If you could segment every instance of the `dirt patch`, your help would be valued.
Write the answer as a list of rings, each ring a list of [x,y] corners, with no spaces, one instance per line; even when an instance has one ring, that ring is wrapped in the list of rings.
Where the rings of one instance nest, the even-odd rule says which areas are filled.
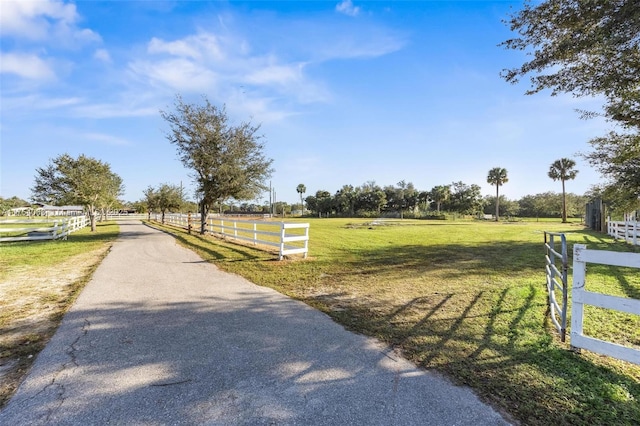
[[[0,283],[0,409],[4,406],[28,371],[36,356],[55,332],[64,314],[75,299],[78,292],[85,284],[93,271],[109,250],[110,244],[98,249],[77,255],[54,266],[48,267],[17,266],[10,269]]]

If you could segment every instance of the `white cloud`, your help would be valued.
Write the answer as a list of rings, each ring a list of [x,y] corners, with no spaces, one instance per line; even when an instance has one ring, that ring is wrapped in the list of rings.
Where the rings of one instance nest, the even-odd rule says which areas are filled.
[[[75,4],[56,0],[35,1],[31,0],[15,1],[2,0],[2,12],[0,16],[0,34],[17,38],[34,41],[45,41],[60,46],[66,46],[96,42],[101,40],[100,36],[89,29],[78,28],[77,23],[79,19]]]
[[[148,45],[148,52],[152,54],[157,54],[164,53],[180,57],[184,57],[198,60],[206,58],[220,61],[224,60],[225,56],[222,51],[221,42],[216,35],[202,32],[196,35],[190,36],[183,39],[169,42],[153,37]]]
[[[35,80],[50,80],[55,78],[55,73],[50,65],[36,55],[31,54],[13,53],[0,53],[0,73],[14,74],[20,77]]]
[[[232,99],[238,105],[243,104],[254,112],[264,113],[261,107],[255,107],[264,103],[270,104],[274,99],[282,97],[296,99],[304,103],[321,101],[327,98],[325,91],[308,79],[303,72],[305,64],[298,61],[284,61],[274,54],[251,54],[252,49],[247,41],[201,31],[197,34],[180,39],[172,40],[151,39],[147,46],[148,57],[130,63],[129,68],[140,81],[148,83],[155,87],[169,88],[173,91],[199,93],[207,92],[214,99],[218,97]],[[287,112],[276,112],[274,116],[287,115]],[[242,87],[242,95],[236,92],[238,87]]]
[[[90,140],[96,141],[110,145],[127,145],[130,143],[126,140],[115,136],[99,133],[85,133],[80,136]]]
[[[335,39],[333,43],[328,43],[320,46],[317,53],[324,60],[338,59],[375,58],[397,51],[403,48],[406,43],[404,39],[392,34],[388,34],[372,32],[363,32],[358,34],[345,35]]]
[[[105,63],[110,63],[112,62],[111,57],[109,53],[106,49],[97,49],[94,53],[94,58]]]
[[[214,87],[218,79],[216,73],[205,65],[186,59],[180,58],[157,61],[140,61],[130,64],[130,69],[138,75],[148,79],[154,85],[158,85],[167,86],[178,91],[190,91],[201,92]]]
[[[82,103],[82,99],[76,97],[60,98],[53,97],[48,98],[37,95],[27,95],[29,96],[11,97],[3,97],[2,102],[2,108],[6,110],[16,111],[21,110],[32,111],[37,110],[58,109],[64,107],[68,107]]]
[[[262,85],[274,84],[285,85],[291,82],[300,82],[303,78],[302,72],[303,64],[294,64],[292,65],[267,65],[262,68],[249,73],[246,77],[246,81],[253,84]]]
[[[351,16],[357,16],[360,12],[361,11],[360,7],[358,7],[354,6],[351,0],[343,0],[342,2],[337,5],[336,6],[336,11],[337,11],[346,15]]]
[[[120,103],[109,103],[86,105],[79,105],[71,110],[72,115],[76,117],[81,117],[98,119],[124,117],[140,117],[153,116],[158,114],[158,106],[146,106],[128,105],[124,102]]]
[[[225,21],[218,31],[200,29],[197,33],[180,38],[170,39],[150,38],[146,45],[146,54],[140,55],[129,63],[127,69],[141,85],[155,91],[164,91],[168,93],[197,94],[206,93],[213,102],[223,101],[237,110],[272,121],[298,113],[301,105],[330,101],[333,97],[323,82],[312,78],[308,71],[310,65],[338,59],[354,59],[378,57],[402,49],[406,43],[406,37],[393,31],[365,22],[357,24],[358,28],[340,22],[338,28],[318,25],[311,21],[281,22],[267,26],[257,24],[258,29],[249,34],[238,33]],[[279,33],[292,34],[283,45],[278,43],[276,51],[270,40],[271,31],[262,33],[259,29],[277,27]]]
[[[231,105],[229,107],[230,112],[237,112],[238,115],[243,116],[248,115],[252,121],[263,123],[278,122],[292,116],[297,115],[297,113],[293,111],[288,111],[282,108],[282,106],[276,106],[273,99],[263,97],[261,98],[256,97],[254,98],[246,99],[241,104]]]

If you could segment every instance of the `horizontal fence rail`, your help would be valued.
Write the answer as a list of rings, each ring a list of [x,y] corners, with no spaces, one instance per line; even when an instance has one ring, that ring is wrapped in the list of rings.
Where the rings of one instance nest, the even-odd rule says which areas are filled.
[[[279,260],[283,260],[284,256],[295,254],[302,254],[305,259],[308,253],[309,223],[290,223],[258,220],[254,221],[216,216],[209,216],[206,222],[206,231],[211,234],[226,238],[244,241],[258,245],[277,247]],[[188,229],[200,229],[200,215],[167,214],[164,219],[165,223]],[[156,221],[162,221],[162,214],[152,214],[151,218]]]
[[[143,220],[148,218],[148,215],[144,213],[108,213],[103,216],[104,220]]]
[[[545,245],[546,253],[545,258],[546,282],[548,297],[550,319],[560,334],[562,343],[566,338],[568,295],[568,286],[567,282],[568,266],[567,244],[565,235],[561,233],[545,232]],[[562,305],[559,305],[556,298],[556,290],[561,291]],[[557,268],[560,263],[561,270]]]
[[[572,347],[585,349],[640,365],[640,350],[583,335],[583,327],[584,305],[588,305],[632,314],[640,315],[640,300],[609,295],[587,291],[585,287],[586,283],[586,264],[589,263],[636,268],[640,269],[640,254],[599,250],[588,250],[584,244],[575,244],[573,248],[573,274],[572,297],[571,342]]]
[[[68,235],[85,227],[90,223],[87,216],[71,216],[67,218],[57,218],[48,220],[38,219],[27,219],[5,220],[0,221],[0,242],[32,241],[47,240],[66,239]]]
[[[640,222],[627,220],[628,221],[615,221],[607,220],[607,234],[617,239],[621,239],[634,245],[640,245]]]

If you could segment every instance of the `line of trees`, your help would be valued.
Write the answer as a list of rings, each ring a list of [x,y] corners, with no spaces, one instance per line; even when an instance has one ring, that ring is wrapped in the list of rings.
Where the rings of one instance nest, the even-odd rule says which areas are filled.
[[[435,186],[430,191],[420,191],[411,183],[400,182],[396,185],[379,186],[372,180],[359,186],[345,185],[332,195],[329,191],[321,190],[305,198],[306,206],[310,214],[315,216],[358,217],[370,217],[387,216],[400,217],[445,218],[445,213],[461,215],[496,215],[493,217],[561,217],[565,214],[571,217],[582,217],[589,196],[570,193],[547,192],[523,197],[518,200],[512,200],[500,195],[497,201],[495,196],[482,196],[479,186],[462,182]]]

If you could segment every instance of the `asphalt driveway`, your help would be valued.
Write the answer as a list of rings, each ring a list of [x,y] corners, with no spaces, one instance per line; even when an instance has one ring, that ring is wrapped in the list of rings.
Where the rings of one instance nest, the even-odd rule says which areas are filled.
[[[121,222],[121,235],[67,315],[52,340],[39,355],[31,371],[7,406],[0,413],[0,425],[421,425],[499,425],[508,423],[494,410],[480,401],[469,389],[453,385],[439,375],[416,368],[379,342],[345,330],[324,314],[267,288],[259,287],[238,276],[224,273],[176,243],[173,237],[135,222]]]

